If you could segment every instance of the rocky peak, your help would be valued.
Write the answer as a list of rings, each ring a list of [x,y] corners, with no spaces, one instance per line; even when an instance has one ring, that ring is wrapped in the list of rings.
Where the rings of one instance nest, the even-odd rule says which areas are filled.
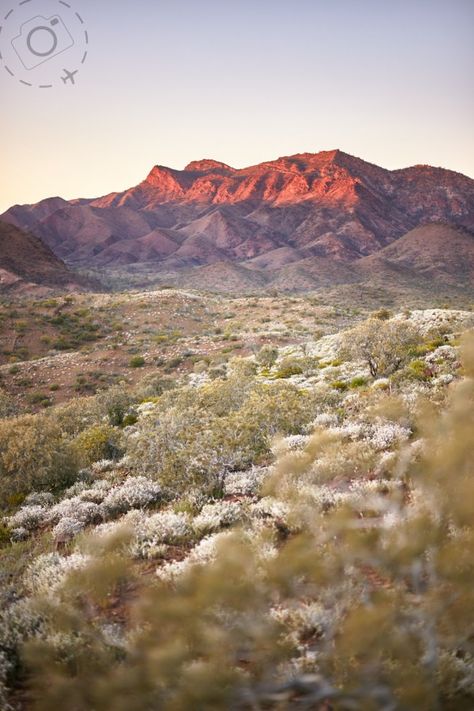
[[[185,167],[184,171],[195,172],[202,172],[202,173],[216,170],[220,170],[229,171],[233,172],[235,170],[232,167],[224,163],[211,159],[202,159],[200,160],[192,161]]]

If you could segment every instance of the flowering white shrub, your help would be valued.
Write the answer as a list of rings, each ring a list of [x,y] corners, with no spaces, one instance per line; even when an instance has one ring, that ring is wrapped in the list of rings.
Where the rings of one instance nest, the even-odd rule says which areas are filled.
[[[24,501],[24,506],[42,506],[46,507],[51,506],[54,502],[54,497],[51,493],[47,492],[33,492],[27,496]]]
[[[188,378],[188,382],[191,387],[199,388],[209,382],[210,378],[208,373],[204,372],[196,373],[195,372],[189,374]]]
[[[86,524],[83,520],[79,520],[74,518],[65,516],[59,520],[59,522],[52,528],[52,534],[54,539],[59,542],[65,542],[65,541],[73,538],[84,529]]]
[[[425,383],[420,382],[412,382],[406,383],[403,390],[401,391],[400,396],[403,401],[411,411],[415,411],[421,397],[429,395],[429,386]]]
[[[425,360],[428,362],[436,362],[440,360],[457,361],[459,356],[457,349],[450,345],[446,344],[438,347],[433,351],[425,356]]]
[[[340,426],[330,428],[331,431],[338,434],[342,437],[347,439],[356,440],[363,437],[367,434],[367,428],[364,423],[353,421],[346,421]]]
[[[393,451],[384,451],[381,455],[379,460],[375,468],[374,473],[376,476],[381,477],[389,472],[395,464],[397,460],[397,453]]]
[[[308,344],[307,349],[308,355],[314,356],[326,360],[331,360],[337,357],[341,346],[342,336],[339,332],[335,334],[330,334],[322,337],[313,343]]]
[[[232,536],[231,531],[223,531],[206,537],[195,546],[188,557],[184,560],[167,563],[157,569],[156,574],[163,581],[172,583],[195,566],[205,564],[215,560],[220,546],[227,537]]]
[[[37,557],[25,572],[24,581],[26,588],[36,595],[53,595],[64,582],[69,572],[80,569],[86,566],[90,559],[89,557],[79,553],[74,553],[64,558],[57,553],[49,553]]]
[[[261,486],[263,481],[269,470],[265,468],[252,467],[251,469],[241,472],[236,472],[227,474],[224,485],[224,492],[228,495],[242,495],[251,496],[257,494]]]
[[[432,380],[432,384],[435,385],[446,386],[450,384],[455,380],[455,376],[449,373],[445,373],[440,375]]]
[[[161,499],[161,487],[155,482],[145,477],[141,476],[135,477],[129,476],[121,485],[111,490],[104,499],[102,505],[102,511],[105,517],[110,517],[127,511],[134,508],[143,508]]]
[[[6,522],[9,528],[13,529],[22,528],[28,531],[34,531],[45,521],[48,514],[48,510],[46,507],[39,505],[32,505],[23,507],[11,517],[6,518]]]
[[[134,557],[145,558],[153,558],[160,554],[163,550],[163,545],[176,545],[184,542],[190,539],[193,533],[189,520],[189,516],[183,513],[175,513],[171,511],[163,511],[147,517],[143,516],[135,523],[136,533],[136,538],[131,547],[131,553]]]
[[[0,611],[0,650],[10,649],[13,648],[27,636],[39,631],[42,625],[41,617],[31,604],[29,600],[24,599],[12,603]]]
[[[317,415],[315,419],[310,423],[308,425],[306,429],[310,431],[315,429],[318,427],[334,427],[338,425],[338,419],[337,415],[328,412],[324,412]]]
[[[91,486],[87,487],[78,494],[78,497],[83,501],[87,501],[99,504],[102,503],[107,494],[113,487],[113,482],[108,480],[98,480]]]
[[[285,503],[273,497],[268,496],[263,498],[258,502],[249,506],[252,513],[259,517],[270,517],[278,519],[283,519],[288,515],[290,510],[288,504]]]
[[[220,501],[215,503],[210,503],[204,506],[200,513],[193,521],[193,528],[199,535],[216,531],[221,528],[230,526],[236,523],[242,519],[243,515],[242,505],[237,502]]]
[[[93,463],[91,466],[91,470],[96,474],[106,473],[114,469],[116,463],[112,460],[104,459]]]
[[[451,331],[462,326],[466,327],[472,323],[472,313],[466,311],[443,309],[427,309],[423,310],[416,310],[412,311],[406,320],[412,323],[424,336],[435,330],[446,330]],[[392,320],[404,320],[405,316],[401,314],[397,314]]]
[[[94,527],[93,531],[93,535],[99,538],[104,538],[115,535],[119,531],[124,528],[130,529],[134,530],[135,520],[130,518],[130,514],[141,514],[141,511],[137,510],[133,510],[115,520],[105,522]]]
[[[300,500],[310,504],[311,508],[316,512],[323,513],[339,505],[347,504],[349,497],[349,491],[340,491],[326,485],[314,485],[301,483],[297,488],[296,492]]]
[[[90,487],[90,483],[85,481],[77,481],[71,486],[66,489],[63,493],[63,498],[71,498],[79,495]]]
[[[374,426],[373,432],[370,441],[373,447],[378,450],[383,450],[407,440],[411,434],[411,430],[396,423],[388,422],[384,423],[380,421],[380,424]]]
[[[106,643],[109,647],[114,647],[125,651],[127,647],[127,639],[124,633],[123,625],[110,623],[100,625],[100,631]]]
[[[56,524],[63,518],[74,519],[81,522],[85,525],[90,523],[99,522],[102,518],[100,506],[93,502],[87,501],[83,501],[79,496],[68,499],[64,499],[49,510],[48,517],[48,522]]]
[[[116,472],[127,470],[130,468],[131,464],[131,460],[129,455],[124,455],[121,459],[115,462],[114,467],[114,471],[118,471]]]
[[[401,484],[398,480],[384,479],[375,479],[371,480],[356,480],[351,482],[348,494],[348,499],[351,505],[359,511],[365,508],[372,508],[377,507],[385,510],[385,506],[381,501],[380,496],[400,489]]]
[[[327,433],[323,433],[323,437],[328,439],[320,454],[313,461],[309,475],[313,483],[325,483],[340,479],[349,480],[366,472],[374,466],[377,454],[370,440],[366,438],[358,440],[349,439],[345,440],[337,432],[331,431]]]
[[[18,528],[14,528],[11,532],[11,539],[13,542],[17,542],[27,540],[30,535],[30,531],[29,531],[25,528],[20,527]]]
[[[309,441],[311,439],[311,435],[306,435],[299,434],[295,435],[291,435],[283,438],[283,442],[286,448],[290,450],[294,450],[303,449]]]

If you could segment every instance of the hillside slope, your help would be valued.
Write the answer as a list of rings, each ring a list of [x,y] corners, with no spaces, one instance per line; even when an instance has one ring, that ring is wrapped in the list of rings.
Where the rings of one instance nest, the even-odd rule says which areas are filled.
[[[31,234],[19,229],[13,225],[0,221],[0,292],[21,291],[27,291],[39,287],[69,289],[81,288],[86,286],[86,282],[72,273],[68,267],[39,239]]]
[[[425,279],[435,280],[441,280],[446,283],[457,284],[474,284],[474,234],[466,229],[453,227],[442,223],[435,223],[417,227],[392,244],[382,250],[359,261],[358,266],[367,273],[371,274],[382,271],[388,267],[392,269],[409,270]]]

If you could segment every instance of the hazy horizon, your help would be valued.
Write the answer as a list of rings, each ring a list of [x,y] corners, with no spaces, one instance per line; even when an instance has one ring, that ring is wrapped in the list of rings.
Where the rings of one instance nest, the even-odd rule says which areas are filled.
[[[390,170],[426,163],[474,176],[474,147],[472,139],[474,100],[471,87],[474,50],[471,38],[474,4],[466,0],[402,0],[395,5],[366,0],[356,3],[338,0],[330,4],[300,0],[291,5],[263,0],[257,7],[248,0],[225,6],[215,0],[205,0],[197,6],[189,0],[123,3],[119,7],[108,1],[98,5],[89,0],[76,0],[73,4],[85,19],[90,39],[88,57],[75,86],[61,86],[45,91],[23,86],[1,69],[0,89],[6,110],[1,118],[3,167],[0,183],[0,214],[13,204],[30,203],[58,195],[67,199],[94,197],[130,187],[141,181],[156,163],[180,169],[193,159],[212,158],[239,168],[297,153],[339,149]],[[58,5],[52,0],[33,0],[45,16]],[[2,18],[12,5],[8,0],[1,2]]]

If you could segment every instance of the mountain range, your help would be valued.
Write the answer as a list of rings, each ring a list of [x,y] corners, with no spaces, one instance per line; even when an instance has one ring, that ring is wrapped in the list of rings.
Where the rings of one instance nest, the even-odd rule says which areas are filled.
[[[70,267],[136,275],[182,285],[228,290],[251,289],[269,286],[286,289],[311,289],[325,284],[360,282],[374,274],[383,279],[430,281],[436,278],[455,287],[472,284],[474,257],[474,180],[453,171],[423,165],[389,171],[338,150],[293,155],[240,170],[210,159],[191,162],[183,171],[156,165],[140,184],[128,190],[98,198],[67,201],[56,196],[33,205],[11,207],[0,219],[34,234]]]

